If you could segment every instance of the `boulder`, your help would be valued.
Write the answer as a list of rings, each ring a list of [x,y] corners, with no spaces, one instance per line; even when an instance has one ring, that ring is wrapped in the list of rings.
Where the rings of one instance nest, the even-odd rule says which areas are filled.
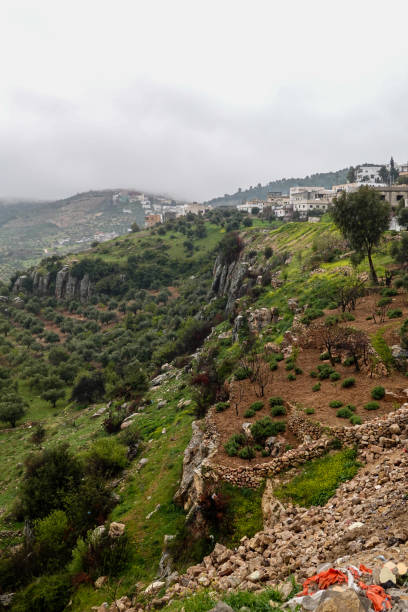
[[[121,536],[125,532],[125,528],[126,528],[125,524],[116,522],[112,522],[110,525],[109,530],[109,536],[112,538],[116,538]]]
[[[359,597],[353,589],[346,589],[343,591],[327,591],[322,598],[323,600],[316,609],[316,612],[365,612],[366,609]]]
[[[221,601],[220,601],[208,612],[234,612],[233,608],[232,608],[228,605],[225,603]]]
[[[164,581],[157,580],[148,585],[144,592],[148,595],[152,595],[155,594],[161,590],[166,584]]]

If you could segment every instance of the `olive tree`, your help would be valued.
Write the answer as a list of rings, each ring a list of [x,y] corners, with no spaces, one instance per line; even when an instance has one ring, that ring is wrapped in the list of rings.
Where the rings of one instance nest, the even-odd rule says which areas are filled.
[[[344,192],[334,200],[334,204],[331,214],[335,223],[352,248],[356,250],[359,254],[367,256],[370,268],[370,274],[374,283],[378,285],[378,279],[372,259],[373,248],[378,245],[383,234],[389,228],[390,214],[390,207],[388,203],[382,200],[378,191],[368,186],[362,186],[356,192],[348,193]]]

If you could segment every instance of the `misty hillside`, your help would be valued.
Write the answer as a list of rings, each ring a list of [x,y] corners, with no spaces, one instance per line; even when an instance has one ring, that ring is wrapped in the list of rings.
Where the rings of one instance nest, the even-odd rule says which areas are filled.
[[[211,199],[207,202],[214,206],[231,206],[239,204],[247,200],[256,198],[261,199],[265,199],[268,193],[272,191],[276,191],[284,193],[289,193],[290,188],[296,186],[320,186],[326,188],[330,188],[335,184],[342,184],[346,182],[346,178],[348,167],[334,172],[317,173],[301,178],[283,178],[279,180],[271,181],[263,186],[259,183],[255,186],[251,186],[245,190],[239,190],[233,194],[225,194],[221,197]]]
[[[0,205],[0,279],[6,279],[17,269],[28,267],[37,263],[45,256],[58,255],[77,251],[91,245],[95,241],[101,242],[117,235],[126,234],[134,221],[142,227],[145,219],[141,203],[130,201],[127,195],[115,199],[114,194],[123,193],[119,190],[101,190],[78,194],[59,201],[35,203],[26,202]],[[150,200],[154,203],[158,196],[149,195]],[[137,195],[136,191],[131,195]]]

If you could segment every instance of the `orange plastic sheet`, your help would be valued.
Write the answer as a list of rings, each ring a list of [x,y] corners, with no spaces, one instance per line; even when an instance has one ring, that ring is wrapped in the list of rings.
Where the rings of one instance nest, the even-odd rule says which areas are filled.
[[[324,590],[334,584],[348,584],[348,575],[343,571],[331,568],[328,570],[317,574],[305,580],[303,584],[303,590],[301,596],[311,595],[318,590]],[[391,600],[390,596],[386,594],[385,590],[379,585],[366,585],[363,581],[358,581],[358,586],[365,594],[372,604],[375,612],[384,612],[391,609]],[[358,569],[349,566],[348,570],[354,578],[359,580],[361,574],[372,574],[373,571],[361,564]]]
[[[362,582],[359,582],[359,587],[364,590],[367,598],[372,602],[375,612],[382,612],[391,609],[391,598],[386,593],[382,587],[378,585],[366,585]]]

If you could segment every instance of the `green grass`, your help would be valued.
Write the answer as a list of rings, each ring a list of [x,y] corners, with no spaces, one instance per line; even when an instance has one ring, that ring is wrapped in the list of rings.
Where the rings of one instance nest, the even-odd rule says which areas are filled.
[[[220,493],[227,501],[228,507],[224,522],[224,525],[216,535],[216,540],[229,547],[233,547],[238,545],[241,538],[245,536],[251,537],[263,529],[263,519],[261,503],[264,489],[264,484],[257,489],[235,487],[227,483],[223,483],[220,489]]]
[[[356,452],[352,449],[346,449],[339,452],[330,454],[326,456],[311,461],[303,467],[300,474],[296,476],[288,483],[283,485],[273,492],[279,498],[285,500],[289,500],[304,507],[316,505],[324,505],[334,494],[337,488],[341,483],[354,477],[358,470],[359,465],[356,461]]]
[[[268,588],[259,593],[254,593],[246,591],[241,591],[223,596],[222,601],[237,611],[244,607],[248,608],[252,612],[270,612],[271,608],[270,601],[281,602],[282,598],[279,591]],[[173,601],[166,609],[170,612],[177,612],[183,610],[186,612],[206,612],[214,607],[218,599],[217,595],[212,591],[206,590],[202,590],[188,597]],[[274,606],[273,610],[277,612],[282,612],[282,608]]]

